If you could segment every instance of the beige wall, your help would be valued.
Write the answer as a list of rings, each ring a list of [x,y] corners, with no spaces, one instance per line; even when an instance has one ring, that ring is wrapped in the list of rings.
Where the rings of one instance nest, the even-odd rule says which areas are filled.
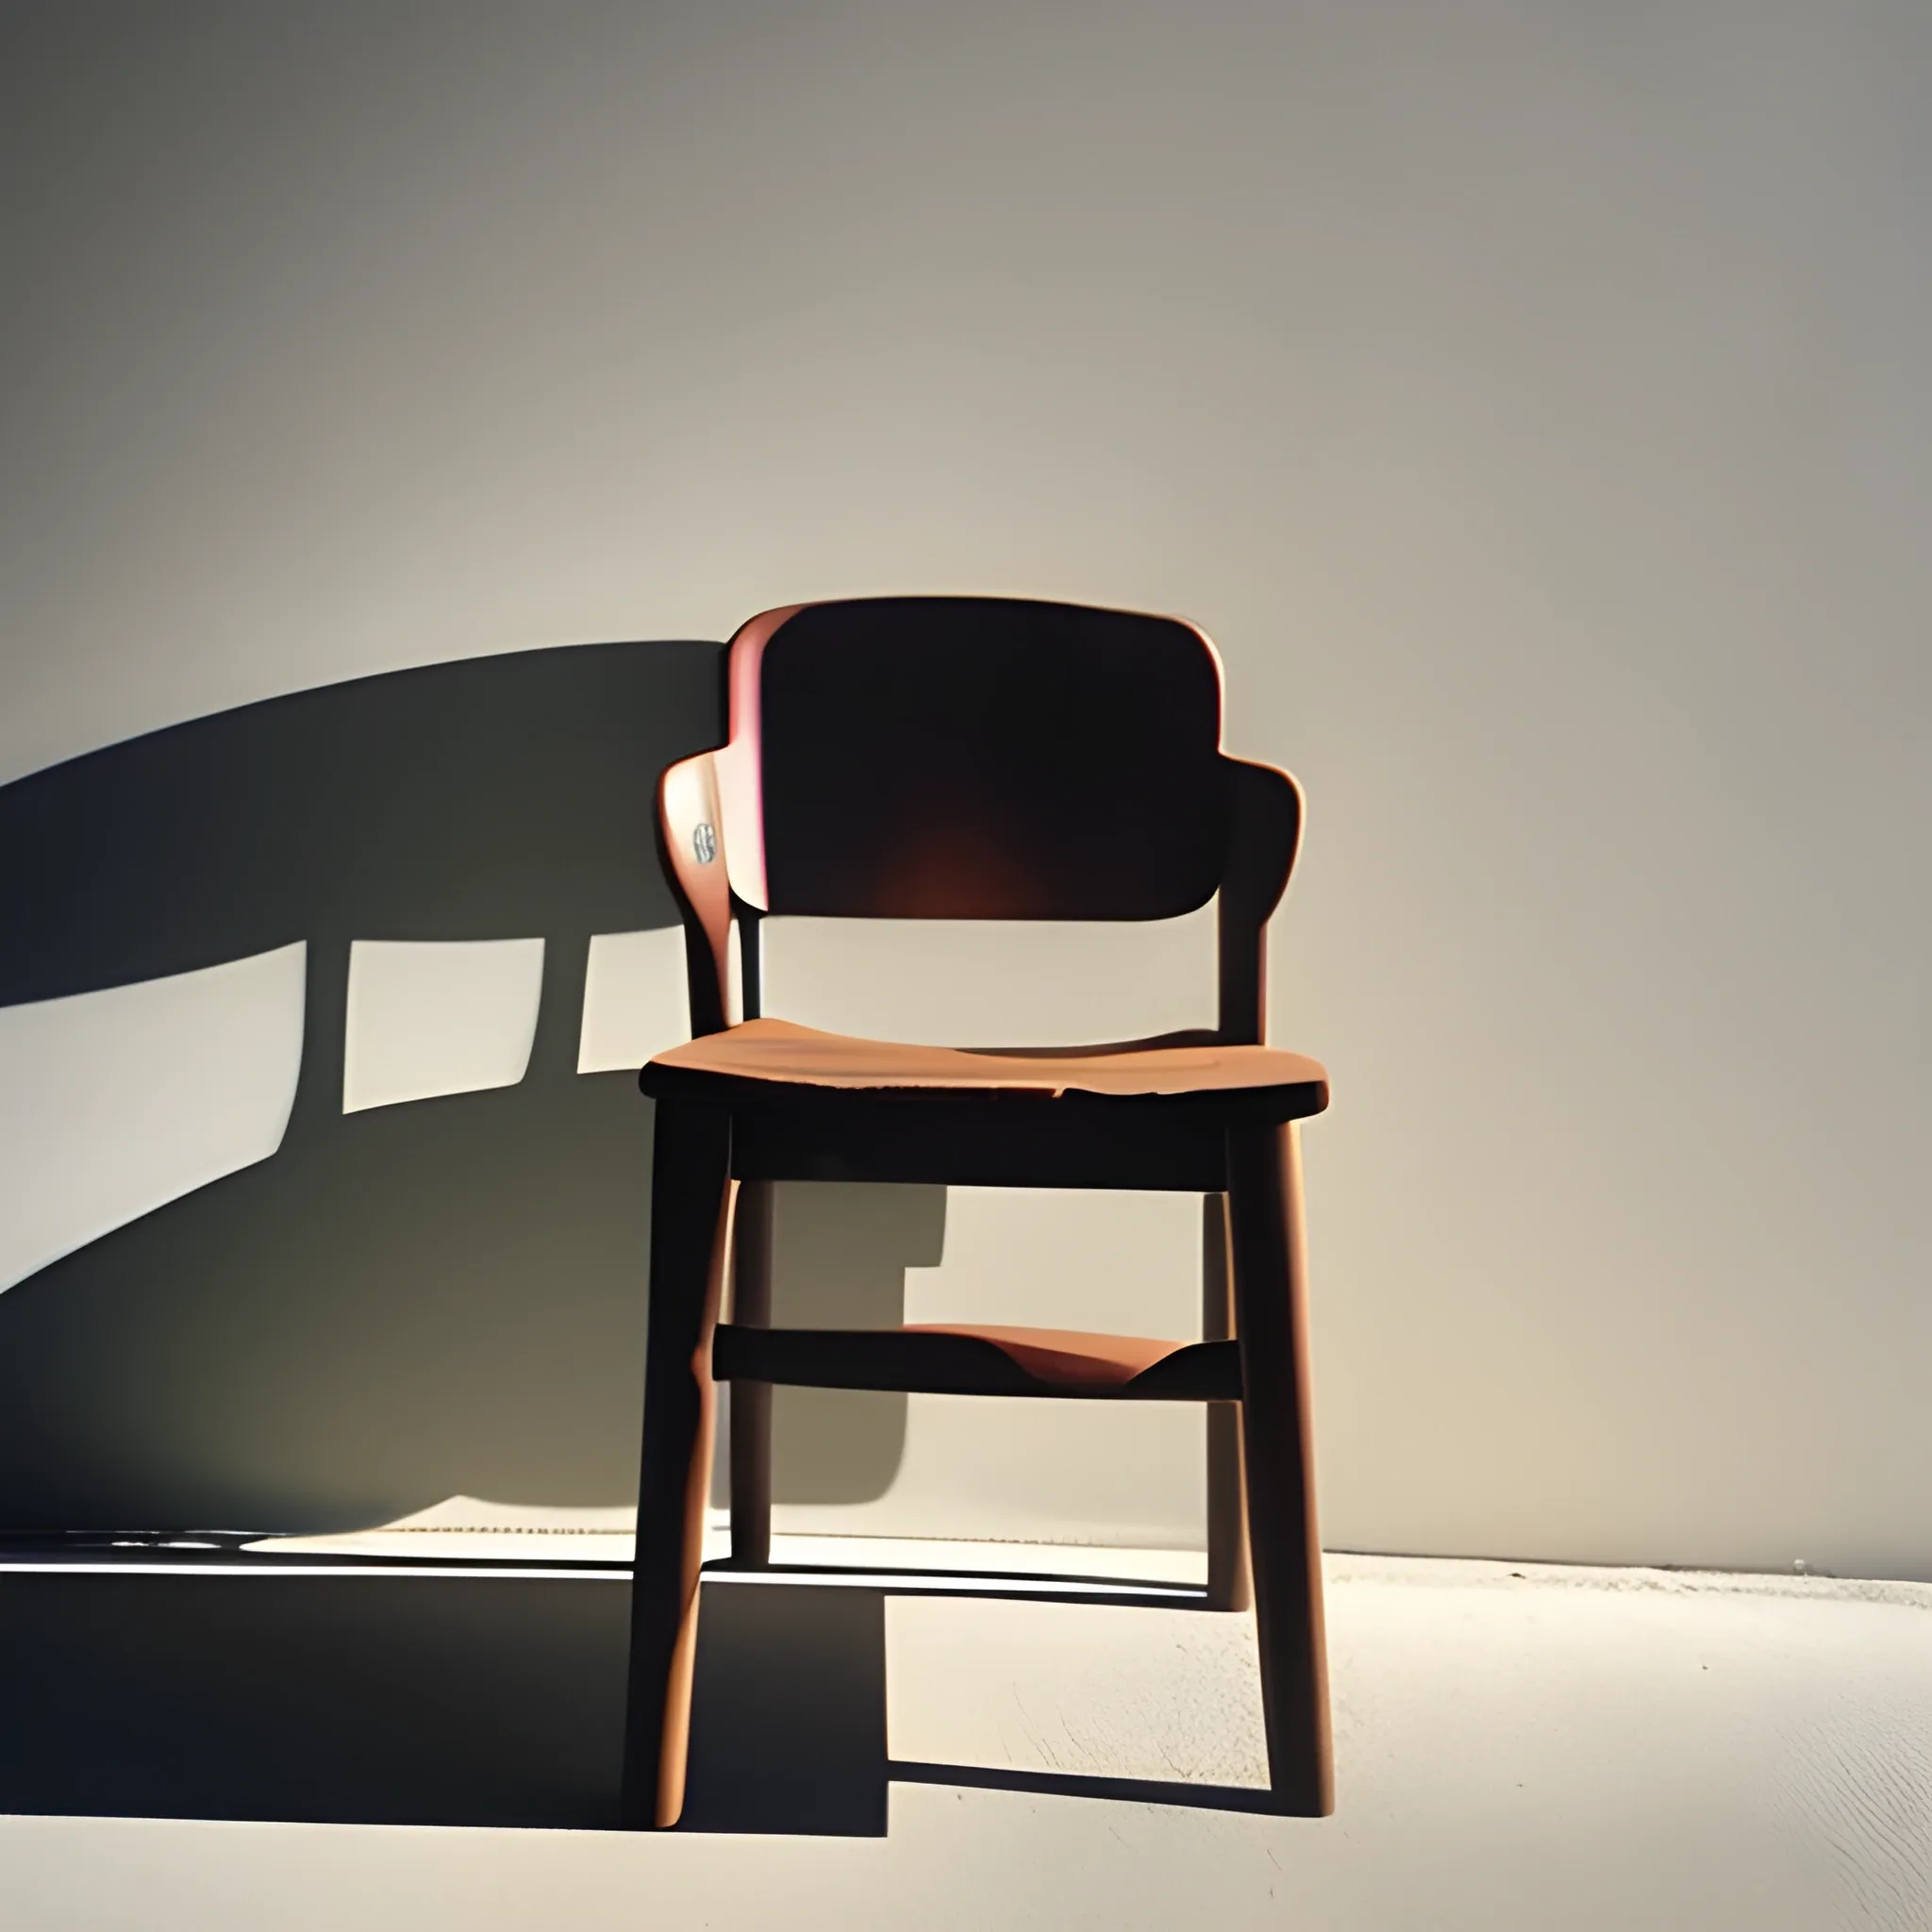
[[[1914,6],[1174,6],[208,7],[42,7],[12,14],[1,114],[8,295],[0,307],[0,777],[247,699],[404,664],[592,637],[718,635],[762,605],[847,591],[991,589],[1181,611],[1218,637],[1229,666],[1231,747],[1292,765],[1310,789],[1312,831],[1275,953],[1276,1035],[1331,1063],[1337,1106],[1308,1135],[1325,1534],[1341,1546],[1932,1575],[1932,1304],[1925,1267],[1927,671],[1932,23]]]

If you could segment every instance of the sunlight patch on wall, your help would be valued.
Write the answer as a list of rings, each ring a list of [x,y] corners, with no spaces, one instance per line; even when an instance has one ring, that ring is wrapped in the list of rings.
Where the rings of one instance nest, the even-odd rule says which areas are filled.
[[[691,1039],[683,928],[679,925],[638,931],[593,935],[590,943],[577,1064],[578,1074],[639,1070],[654,1056]]]
[[[73,996],[0,1008],[0,1289],[8,1288],[62,1257],[200,1187],[272,1156],[281,1143],[293,1102],[301,1064],[307,948],[299,943],[211,968]]]
[[[454,942],[417,942],[357,940],[351,948],[342,1093],[343,1114],[430,1097],[516,1085],[527,1070],[541,1002],[544,941],[535,938]]]

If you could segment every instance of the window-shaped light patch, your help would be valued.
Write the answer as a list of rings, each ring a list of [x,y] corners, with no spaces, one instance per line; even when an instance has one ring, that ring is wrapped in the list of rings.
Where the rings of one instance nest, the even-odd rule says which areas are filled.
[[[514,1085],[522,1080],[528,1066],[541,1005],[544,941],[532,938],[478,941],[425,942],[357,940],[351,950],[343,1065],[342,1111],[346,1113],[425,1098]]]
[[[98,991],[0,1008],[0,1290],[188,1192],[272,1156],[281,1143],[294,1099],[302,1055],[307,947],[300,943],[211,968]]]
[[[639,1070],[655,1055],[691,1039],[684,930],[672,927],[593,936],[590,943],[577,1065],[578,1074]]]

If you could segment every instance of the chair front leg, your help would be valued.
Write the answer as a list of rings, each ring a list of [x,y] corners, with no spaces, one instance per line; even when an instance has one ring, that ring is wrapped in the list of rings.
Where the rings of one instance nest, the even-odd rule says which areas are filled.
[[[631,1829],[675,1825],[683,1806],[705,1521],[710,1475],[714,1400],[708,1359],[730,1244],[729,1115],[720,1108],[659,1102],[655,1117],[649,1310],[621,1824]]]
[[[1271,1782],[1283,1812],[1324,1817],[1333,1810],[1333,1775],[1327,1697],[1321,1560],[1315,1511],[1308,1379],[1306,1254],[1298,1131],[1291,1124],[1230,1130],[1226,1141],[1236,1324],[1243,1379],[1241,1420],[1250,1544]]]

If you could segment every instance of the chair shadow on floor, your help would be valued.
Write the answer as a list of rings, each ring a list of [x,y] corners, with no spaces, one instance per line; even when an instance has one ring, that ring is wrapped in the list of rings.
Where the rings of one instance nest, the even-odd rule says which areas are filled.
[[[308,1573],[255,1562],[252,1575],[210,1564],[207,1575],[79,1573],[58,1567],[0,1573],[0,1813],[608,1830],[616,1823],[629,1592],[619,1578]],[[681,1831],[711,1833],[883,1837],[894,1781],[1256,1812],[1273,1807],[1264,1790],[893,1761],[887,1743],[886,1588],[714,1579],[704,1585],[688,1801]]]
[[[691,1759],[685,1809],[677,1830],[882,1837],[887,1831],[889,1786],[896,1782],[1250,1812],[1278,1810],[1278,1800],[1266,1789],[900,1760],[891,1757],[886,1728],[885,1589],[774,1584],[747,1587],[712,1582],[706,1587],[699,1629]],[[1092,1603],[1091,1595],[1058,1597],[1049,1588],[1011,1591],[1016,1598]],[[1172,1604],[1172,1598],[1137,1598],[1124,1589],[1113,1602]],[[974,1595],[1005,1594],[990,1580],[971,1585]]]

